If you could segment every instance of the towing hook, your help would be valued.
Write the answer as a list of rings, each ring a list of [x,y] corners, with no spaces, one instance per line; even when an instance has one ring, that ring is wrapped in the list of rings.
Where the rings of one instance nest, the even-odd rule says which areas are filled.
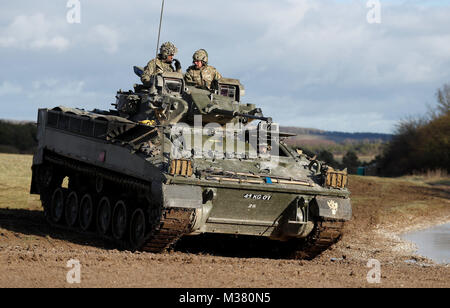
[[[322,172],[322,168],[321,163],[317,160],[311,160],[311,161],[308,167],[316,176],[321,174]]]

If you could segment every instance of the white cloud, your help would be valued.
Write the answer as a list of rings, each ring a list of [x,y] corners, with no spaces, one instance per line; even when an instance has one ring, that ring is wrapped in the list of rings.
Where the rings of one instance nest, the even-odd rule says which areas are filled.
[[[62,14],[59,18],[45,16],[43,13],[37,13],[30,15],[20,15],[14,18],[8,25],[3,28],[0,27],[0,47],[27,50],[40,50],[44,49],[48,50],[52,49],[60,52],[66,51],[70,48],[78,48],[88,46],[92,49],[93,46],[98,46],[108,53],[113,54],[119,50],[120,36],[118,32],[111,26],[102,24],[94,25],[69,25]]]
[[[89,37],[89,41],[95,43],[100,44],[106,52],[112,54],[116,53],[119,49],[119,39],[120,37],[118,32],[112,28],[102,24],[93,27],[92,31]]]
[[[84,80],[60,80],[56,78],[49,78],[45,79],[32,81],[30,84],[26,83],[19,85],[14,85],[9,82],[0,83],[0,98],[2,95],[21,94],[8,97],[8,104],[2,104],[2,118],[20,120],[35,120],[38,108],[52,108],[58,106],[63,106],[91,110],[95,108],[108,108],[111,101],[114,96],[109,93],[105,93],[100,91],[93,91],[88,89]]]
[[[247,91],[244,102],[260,105],[267,116],[279,117],[279,122],[328,129],[328,122],[337,129],[352,131],[374,130],[388,132],[403,115],[425,113],[427,104],[434,102],[435,90],[450,79],[450,6],[448,2],[438,6],[422,5],[426,1],[404,0],[382,2],[382,24],[368,25],[366,18],[368,10],[365,0],[257,0],[230,1],[225,4],[208,0],[196,0],[195,3],[183,0],[172,0],[166,3],[161,42],[173,41],[180,51],[177,57],[186,69],[191,62],[193,52],[201,47],[208,50],[211,64],[227,77],[242,79]],[[0,15],[5,22],[0,24],[0,60],[2,80],[23,80],[22,89],[32,84],[33,100],[41,105],[54,105],[61,98],[78,106],[100,107],[114,99],[116,88],[130,88],[137,79],[129,68],[135,64],[143,65],[154,56],[159,18],[160,1],[131,0],[125,4],[117,1],[98,0],[82,2],[82,23],[78,25],[67,25],[64,5],[57,7],[52,0],[34,2],[18,0],[3,4]],[[10,51],[20,48],[23,53],[17,56]],[[21,63],[13,69],[8,67],[8,63]],[[15,105],[8,106],[13,114]],[[52,53],[52,49],[65,52]]]
[[[54,49],[61,51],[67,49],[70,43],[68,39],[60,35],[54,33],[56,29],[56,24],[52,23],[43,13],[38,13],[30,16],[22,15],[15,17],[11,24],[3,29],[0,29],[0,47],[9,48],[34,49]]]
[[[280,35],[288,40],[284,41],[286,45],[295,45],[295,36],[293,35],[304,20],[305,15],[312,9],[317,9],[318,7],[316,3],[306,0],[292,1],[294,0],[289,0],[279,6],[280,7],[272,7],[270,13],[271,14],[261,14],[260,16],[263,18],[266,25],[270,25],[261,39],[266,40],[280,39]]]
[[[383,6],[383,22],[379,25],[368,24],[366,20],[367,9],[364,1],[333,2],[329,1],[306,0],[304,1],[285,1],[269,4],[265,1],[254,6],[254,11],[247,19],[239,11],[236,22],[222,27],[229,28],[228,32],[236,33],[241,29],[251,29],[253,32],[243,31],[238,44],[220,45],[221,65],[229,67],[229,61],[233,69],[242,72],[269,66],[267,72],[282,71],[285,77],[293,77],[295,84],[302,87],[326,85],[351,86],[358,87],[364,85],[380,87],[393,84],[442,83],[444,75],[439,73],[450,61],[450,41],[449,37],[450,19],[442,17],[450,14],[450,8],[425,8],[419,9],[409,5]],[[248,19],[258,28],[247,27]],[[213,11],[205,16],[215,16]]]
[[[5,81],[1,84],[0,85],[0,96],[4,96],[14,94],[18,94],[22,92],[22,88],[20,85],[16,85],[11,83],[7,81]]]
[[[28,94],[27,97],[34,100],[39,99],[45,99],[49,104],[53,104],[57,103],[60,104],[64,104],[63,101],[67,99],[71,101],[83,95],[90,95],[94,94],[84,89],[85,85],[85,81],[75,81],[73,80],[65,82],[57,79],[51,78],[42,80],[34,81],[33,80],[31,90]]]
[[[55,78],[50,78],[48,79],[33,81],[29,90],[26,94],[18,100],[18,104],[29,106],[26,113],[34,119],[38,108],[52,108],[58,106],[64,106],[74,108],[79,108],[88,110],[99,109],[106,109],[111,107],[110,105],[114,100],[114,93],[110,93],[96,89],[95,91],[91,90],[87,85],[87,82],[83,80],[59,80]]]

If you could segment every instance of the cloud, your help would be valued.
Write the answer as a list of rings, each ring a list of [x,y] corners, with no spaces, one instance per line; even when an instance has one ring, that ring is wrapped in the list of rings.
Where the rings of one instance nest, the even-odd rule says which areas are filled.
[[[435,101],[434,92],[444,83],[450,81],[450,4],[446,1],[434,1],[437,5],[428,5],[431,1],[402,0],[382,1],[382,23],[371,25],[366,20],[368,9],[365,0],[248,0],[232,1],[216,6],[211,0],[196,0],[195,4],[184,0],[172,0],[166,4],[160,42],[173,41],[179,49],[177,57],[185,68],[192,63],[192,53],[201,47],[208,50],[210,61],[225,77],[239,78],[246,88],[245,103],[253,103],[262,108],[266,116],[272,116],[283,125],[304,125],[321,129],[390,132],[395,122],[411,114],[427,113],[427,105]],[[35,2],[19,0],[5,3],[0,13],[0,50],[1,80],[21,80],[20,87],[15,84],[3,85],[3,91],[14,86],[29,90],[35,105],[43,106],[54,105],[61,100],[82,108],[103,106],[113,101],[116,88],[129,89],[138,80],[131,71],[131,65],[144,65],[154,56],[159,22],[160,1],[131,0],[125,5],[116,1],[99,0],[81,2],[82,23],[75,25],[67,24],[65,2],[59,7],[50,0]],[[9,104],[10,115],[16,110],[15,104]],[[21,63],[11,69],[9,63]]]
[[[31,16],[23,15],[16,16],[10,25],[0,30],[0,47],[7,48],[34,49],[34,50],[43,49],[55,49],[58,51],[66,50],[70,45],[70,41],[66,38],[58,34],[54,34],[55,30],[55,25],[45,17],[45,15],[41,13],[37,13]]]
[[[56,79],[45,79],[41,80],[33,81],[31,89],[27,94],[28,98],[33,100],[44,101],[55,104],[56,103],[64,105],[66,101],[71,103],[71,102],[82,96],[86,98],[87,97],[95,95],[95,93],[90,92],[85,89],[85,82],[81,80],[74,80],[64,81]]]
[[[52,49],[61,52],[66,51],[70,48],[77,48],[77,46],[99,46],[108,53],[115,53],[119,50],[120,35],[113,27],[102,24],[94,25],[89,25],[83,28],[78,25],[69,25],[65,19],[61,18],[51,18],[41,13],[36,13],[32,15],[20,15],[14,18],[10,24],[2,29],[0,27],[0,47],[7,48],[16,48],[26,50],[33,50]]]
[[[299,14],[300,18],[291,17],[281,9],[276,9],[266,17],[272,25],[263,35],[259,34],[256,50],[265,51],[250,59],[252,66],[269,61],[276,61],[278,68],[291,75],[297,73],[299,81],[303,80],[303,86],[333,84],[339,86],[344,85],[358,86],[362,84],[374,86],[383,86],[394,83],[413,84],[424,82],[437,82],[440,78],[434,73],[450,61],[450,53],[445,52],[449,49],[448,32],[435,35],[445,29],[450,29],[450,19],[442,19],[440,9],[424,9],[420,12],[416,9],[405,6],[389,7],[383,8],[383,21],[381,25],[369,25],[365,19],[367,12],[364,2],[353,1],[344,5],[336,2],[327,3],[314,1],[302,1],[304,8]],[[279,16],[285,16],[290,22],[277,22]],[[295,12],[295,7],[287,7]],[[428,30],[418,30],[421,26]],[[446,9],[448,15],[450,10]]]
[[[283,126],[293,126],[309,128],[318,128],[331,131],[360,132],[370,132],[391,133],[390,128],[394,126],[397,121],[396,115],[385,116],[383,108],[373,108],[371,111],[360,107],[371,104],[371,100],[367,98],[359,100],[355,99],[347,101],[338,98],[331,99],[326,97],[322,98],[314,99],[299,97],[291,97],[287,95],[279,97],[270,96],[259,98],[251,101],[261,107],[265,116],[271,116],[273,120]],[[343,111],[345,110],[352,110],[351,112]]]
[[[1,84],[0,85],[0,96],[4,96],[16,94],[20,94],[22,91],[22,87],[18,85],[13,84],[7,81],[5,81]]]
[[[65,106],[75,108],[84,108],[91,110],[96,108],[109,107],[106,103],[111,101],[112,94],[99,91],[93,91],[88,88],[84,80],[65,80],[54,78],[38,79],[18,86],[7,81],[0,85],[0,97],[6,97],[7,101],[2,102],[2,118],[18,120],[35,120],[38,108],[52,108],[58,106]]]
[[[89,42],[100,44],[105,51],[111,54],[116,53],[119,49],[119,42],[120,44],[119,37],[120,37],[118,32],[110,27],[105,25],[101,24],[93,27],[92,31],[89,37]]]
[[[109,93],[97,90],[91,90],[87,85],[86,80],[78,80],[49,78],[33,81],[20,86],[13,87],[16,89],[15,94],[22,94],[8,97],[8,104],[2,105],[2,118],[8,118],[18,120],[28,119],[35,120],[38,108],[52,108],[58,106],[62,106],[92,110],[96,108],[100,109],[109,107],[114,98],[114,93]],[[24,87],[28,90],[23,91]],[[20,88],[21,92],[17,92]],[[2,86],[0,87],[1,92]],[[11,90],[9,93],[12,94]]]

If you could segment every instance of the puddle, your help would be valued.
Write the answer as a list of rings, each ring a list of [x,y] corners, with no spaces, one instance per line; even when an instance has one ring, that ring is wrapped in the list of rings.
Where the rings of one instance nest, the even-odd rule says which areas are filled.
[[[413,232],[402,235],[402,238],[408,241],[413,242],[418,247],[417,254],[425,257],[431,259],[437,263],[444,264],[450,264],[450,223],[447,224],[420,231]]]

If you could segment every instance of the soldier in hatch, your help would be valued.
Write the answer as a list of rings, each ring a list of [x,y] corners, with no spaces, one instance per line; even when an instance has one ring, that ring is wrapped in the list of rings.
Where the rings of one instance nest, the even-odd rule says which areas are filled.
[[[156,58],[150,61],[145,68],[143,73],[141,77],[141,81],[145,84],[150,82],[150,77],[154,75],[166,72],[181,72],[181,66],[180,62],[176,59],[174,59],[174,56],[178,51],[175,45],[170,42],[165,42],[167,43],[162,44],[160,48],[160,52]],[[172,62],[175,62],[175,69],[172,65]]]
[[[194,53],[193,57],[193,61],[194,65],[190,66],[187,71],[185,75],[185,80],[188,85],[193,85],[200,88],[211,90],[214,82],[220,80],[222,77],[220,73],[213,67],[208,65],[208,54],[206,50],[200,49]]]

